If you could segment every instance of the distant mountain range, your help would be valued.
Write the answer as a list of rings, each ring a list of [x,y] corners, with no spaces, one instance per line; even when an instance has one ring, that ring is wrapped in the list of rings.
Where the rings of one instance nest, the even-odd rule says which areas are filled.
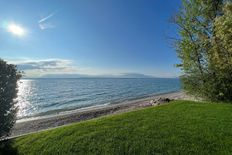
[[[127,73],[123,74],[115,77],[122,78],[155,78],[155,77],[148,75],[136,73]]]
[[[42,78],[155,78],[155,77],[148,75],[136,73],[123,73],[125,74],[117,75],[99,75],[99,76],[79,74],[50,74],[39,77]]]

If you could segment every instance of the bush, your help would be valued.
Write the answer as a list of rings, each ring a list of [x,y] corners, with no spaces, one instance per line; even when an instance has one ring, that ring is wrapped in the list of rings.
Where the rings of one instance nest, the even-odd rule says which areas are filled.
[[[15,122],[16,115],[17,109],[16,105],[17,101],[15,99],[17,96],[17,82],[20,78],[21,77],[21,73],[18,71],[16,66],[12,64],[8,64],[4,61],[0,59],[0,139],[1,139],[9,135],[10,131],[13,126]]]

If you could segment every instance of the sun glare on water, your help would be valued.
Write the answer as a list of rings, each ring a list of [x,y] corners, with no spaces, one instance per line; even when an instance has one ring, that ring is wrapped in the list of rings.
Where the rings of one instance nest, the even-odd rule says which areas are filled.
[[[25,30],[21,27],[15,24],[10,24],[7,28],[9,32],[10,32],[15,35],[19,36],[23,36],[25,34]]]

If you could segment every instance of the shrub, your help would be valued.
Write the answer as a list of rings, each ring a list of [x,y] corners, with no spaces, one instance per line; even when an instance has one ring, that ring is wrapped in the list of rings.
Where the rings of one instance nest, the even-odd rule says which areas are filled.
[[[1,139],[9,135],[10,131],[13,126],[15,122],[16,115],[17,109],[16,105],[17,101],[15,99],[17,96],[17,82],[20,78],[21,77],[21,73],[18,71],[16,66],[12,64],[8,64],[4,61],[0,59],[0,139]]]

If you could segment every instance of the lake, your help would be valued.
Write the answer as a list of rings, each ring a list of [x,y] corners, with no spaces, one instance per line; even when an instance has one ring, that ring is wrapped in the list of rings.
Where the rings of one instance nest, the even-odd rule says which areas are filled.
[[[19,119],[27,117],[40,116],[54,114],[58,112],[100,105],[115,104],[126,101],[148,97],[153,95],[172,92],[179,91],[181,88],[179,79],[171,78],[104,78],[95,78],[57,79],[49,78],[47,79],[23,79],[19,81],[18,103],[17,104],[19,107],[17,118]]]

